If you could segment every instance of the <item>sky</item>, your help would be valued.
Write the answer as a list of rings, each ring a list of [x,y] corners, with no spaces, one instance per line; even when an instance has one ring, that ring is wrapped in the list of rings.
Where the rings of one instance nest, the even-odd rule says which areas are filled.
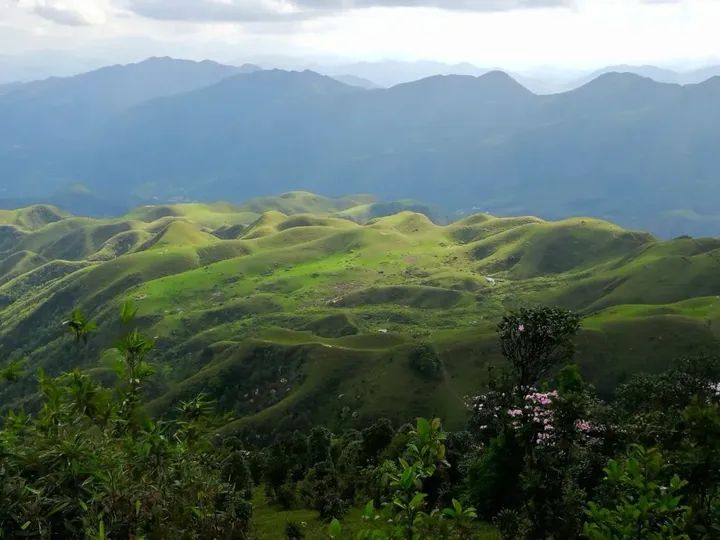
[[[693,67],[720,62],[720,40],[716,39],[720,10],[720,0],[0,0],[0,56],[64,54],[104,64],[137,60],[154,55],[237,62],[245,60],[292,58],[321,62],[392,59],[407,60],[428,59],[451,63],[469,62],[479,66],[531,71],[538,69],[588,69],[617,64],[652,64],[673,67]]]

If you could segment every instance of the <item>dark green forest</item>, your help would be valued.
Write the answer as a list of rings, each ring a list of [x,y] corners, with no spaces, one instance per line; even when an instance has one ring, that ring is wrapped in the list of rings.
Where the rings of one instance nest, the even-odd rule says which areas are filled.
[[[37,389],[23,408],[5,410],[0,431],[0,536],[4,538],[270,538],[449,539],[484,538],[521,539],[651,539],[718,538],[720,526],[720,359],[709,356],[680,358],[665,373],[635,375],[617,387],[610,399],[601,400],[573,362],[580,316],[560,308],[526,307],[507,313],[497,324],[497,338],[504,360],[488,368],[488,384],[477,384],[478,395],[467,396],[467,418],[463,430],[446,431],[440,418],[409,418],[402,426],[378,417],[362,428],[333,432],[319,424],[306,431],[287,422],[260,438],[245,430],[230,433],[224,429],[231,421],[207,395],[199,394],[159,417],[145,408],[154,371],[152,339],[144,334],[135,306],[125,303],[113,328],[115,343],[102,353],[102,360],[115,374],[102,380],[77,370],[53,377],[37,372]],[[68,350],[79,356],[106,330],[75,309],[66,319]],[[17,359],[2,368],[0,385],[12,386],[33,368]],[[420,353],[416,362],[431,377],[435,365]]]

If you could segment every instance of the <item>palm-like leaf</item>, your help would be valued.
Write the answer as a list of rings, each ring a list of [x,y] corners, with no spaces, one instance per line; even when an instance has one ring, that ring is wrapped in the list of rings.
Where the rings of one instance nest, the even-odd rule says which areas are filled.
[[[10,362],[7,366],[0,370],[0,381],[14,382],[20,378],[23,374],[23,369],[25,361],[22,359],[17,359]]]
[[[74,334],[76,343],[83,341],[83,343],[87,343],[89,334],[96,329],[96,324],[88,319],[80,309],[74,309],[71,314],[69,319],[63,322],[68,326],[69,330]]]

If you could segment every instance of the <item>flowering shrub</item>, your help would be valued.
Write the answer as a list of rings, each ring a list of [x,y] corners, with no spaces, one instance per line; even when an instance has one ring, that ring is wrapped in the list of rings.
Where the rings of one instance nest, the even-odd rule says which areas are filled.
[[[535,392],[525,395],[525,411],[533,426],[537,432],[534,441],[538,446],[544,446],[553,444],[553,434],[555,427],[553,422],[554,418],[554,414],[552,408],[553,401],[557,396],[557,391],[545,393]]]
[[[523,389],[517,383],[518,379],[510,376],[501,381],[491,380],[491,390],[467,401],[472,413],[471,428],[476,440],[477,458],[469,468],[468,478],[472,501],[487,518],[494,518],[504,508],[517,518],[518,530],[507,538],[545,538],[549,536],[568,538],[576,537],[582,527],[587,488],[596,485],[607,459],[602,454],[606,438],[604,407],[595,397],[591,389],[585,384],[576,369],[571,366],[562,369],[553,383],[558,388],[544,391],[534,386]]]
[[[470,407],[473,413],[473,422],[480,438],[485,439],[495,436],[509,429],[523,435],[530,441],[539,446],[551,445],[553,441],[553,434],[555,430],[553,405],[558,396],[557,391],[541,392],[534,389],[524,396],[522,402],[516,398],[517,388],[510,392],[492,392],[474,397],[470,401]]]

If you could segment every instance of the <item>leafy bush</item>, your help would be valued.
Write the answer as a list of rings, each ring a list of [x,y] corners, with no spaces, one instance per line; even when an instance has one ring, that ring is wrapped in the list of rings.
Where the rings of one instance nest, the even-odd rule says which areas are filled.
[[[409,354],[409,364],[412,369],[423,377],[430,379],[436,379],[441,378],[442,372],[442,362],[434,348],[430,345],[426,344],[422,344],[414,348]]]
[[[453,500],[452,506],[441,511],[436,510],[426,511],[427,494],[422,491],[424,482],[433,476],[440,466],[447,465],[445,458],[446,449],[444,443],[446,436],[442,430],[440,420],[419,418],[411,440],[406,449],[406,455],[395,462],[386,462],[382,467],[391,495],[391,499],[383,503],[383,516],[377,513],[373,500],[367,503],[363,517],[368,522],[386,522],[392,525],[387,529],[369,528],[361,531],[357,537],[361,540],[379,539],[450,538],[456,534],[465,535],[469,523],[477,517],[474,508],[463,508],[459,501]],[[332,523],[331,532],[336,527]]]
[[[523,465],[523,455],[514,438],[508,438],[504,435],[500,435],[492,440],[489,446],[482,451],[472,456],[468,469],[466,480],[469,498],[484,517],[492,517],[504,508],[511,508],[517,506],[522,500],[519,484],[519,480]]]
[[[682,504],[682,490],[687,482],[674,475],[668,478],[666,465],[662,455],[657,449],[647,449],[638,445],[633,445],[625,458],[618,460],[611,460],[605,470],[606,474],[605,483],[606,493],[601,503],[590,502],[587,511],[588,519],[584,528],[584,533],[590,540],[623,539],[653,540],[668,539],[690,539],[686,531],[690,514],[690,508]]]
[[[557,364],[571,359],[574,351],[574,347],[572,339],[580,328],[580,320],[577,314],[557,308],[537,307],[539,308],[522,308],[503,317],[497,328],[503,355],[510,361],[517,378],[516,386],[521,393],[534,386]]]
[[[290,522],[286,524],[285,531],[285,540],[301,540],[305,538],[305,535],[301,525],[295,522]]]
[[[225,461],[228,451],[211,443],[212,423],[207,402],[200,398],[181,404],[180,419],[170,422],[154,422],[148,418],[139,402],[140,391],[145,377],[150,371],[145,357],[152,344],[136,329],[131,329],[119,342],[113,354],[118,374],[118,384],[113,390],[106,389],[77,370],[53,379],[39,374],[42,408],[32,416],[22,411],[8,413],[0,431],[0,537],[49,538],[110,537],[182,538],[246,537],[253,508],[244,498],[245,493],[226,479]],[[86,330],[93,326],[74,312],[73,320],[82,321]],[[87,333],[75,332],[77,343],[86,341]]]
[[[390,420],[384,418],[380,418],[367,428],[362,431],[362,437],[363,459],[367,462],[371,462],[377,459],[380,453],[388,447],[395,435],[395,431]]]
[[[526,538],[529,527],[527,523],[518,511],[513,510],[506,508],[497,513],[493,521],[500,535],[503,540],[515,540],[519,538]]]

